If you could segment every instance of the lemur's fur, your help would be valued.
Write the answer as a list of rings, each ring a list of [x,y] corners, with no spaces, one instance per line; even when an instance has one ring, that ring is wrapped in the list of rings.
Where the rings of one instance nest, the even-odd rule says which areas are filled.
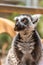
[[[29,15],[21,15],[15,18],[16,22],[15,27],[14,29],[19,32],[16,36],[17,37],[14,37],[11,48],[10,49],[8,55],[6,59],[6,65],[37,65],[39,60],[40,60],[41,56],[41,44],[39,36],[36,30],[36,24],[34,23],[37,23],[38,19],[37,17],[35,18]]]

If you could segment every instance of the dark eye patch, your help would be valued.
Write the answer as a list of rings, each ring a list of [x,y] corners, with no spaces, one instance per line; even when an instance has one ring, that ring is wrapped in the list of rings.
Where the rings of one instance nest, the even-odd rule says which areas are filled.
[[[16,19],[16,22],[18,22],[18,19]]]
[[[27,18],[24,18],[20,21],[23,22],[25,24],[27,24],[29,20]]]

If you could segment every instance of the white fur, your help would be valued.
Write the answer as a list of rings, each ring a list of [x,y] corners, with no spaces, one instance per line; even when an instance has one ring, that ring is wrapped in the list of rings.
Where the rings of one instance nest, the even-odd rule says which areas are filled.
[[[33,20],[35,18],[40,18],[41,16],[41,14],[34,14],[36,15],[32,15]]]
[[[14,20],[19,19],[17,20],[21,21],[21,19],[26,18],[30,19],[28,20],[31,21],[30,17],[26,16],[27,15],[23,16],[25,15],[21,15],[17,17],[14,17]]]
[[[29,24],[33,27],[34,30],[34,26],[35,27],[31,21],[30,17],[29,17],[25,15],[19,15],[21,16],[14,17],[15,22],[18,18],[19,22],[21,22],[22,26],[24,24],[20,21],[24,18],[27,18],[29,20]],[[30,24],[30,22],[31,22],[31,23]]]
[[[34,15],[32,15],[33,21],[31,22],[31,20],[30,17],[27,16],[25,15],[21,15],[14,18],[14,20],[17,20],[18,18],[19,22],[24,18],[27,18],[29,20],[29,22],[31,22],[30,25],[32,25],[33,28],[35,28],[37,26],[37,24],[39,22],[39,19],[41,17],[41,14],[34,14]],[[36,21],[38,19],[38,22],[36,22],[34,25],[32,22]],[[21,23],[22,23],[22,22]]]

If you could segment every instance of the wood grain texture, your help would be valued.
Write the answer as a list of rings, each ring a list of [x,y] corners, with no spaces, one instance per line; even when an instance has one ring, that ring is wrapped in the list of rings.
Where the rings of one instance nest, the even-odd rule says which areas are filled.
[[[16,12],[20,14],[43,14],[43,8],[38,8],[28,7],[20,6],[10,5],[2,4],[4,5],[0,5],[0,13],[3,13],[1,12],[6,13],[11,13]]]

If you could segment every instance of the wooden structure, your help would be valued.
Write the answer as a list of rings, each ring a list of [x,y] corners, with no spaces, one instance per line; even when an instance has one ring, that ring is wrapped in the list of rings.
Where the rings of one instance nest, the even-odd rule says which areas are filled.
[[[16,33],[14,30],[14,23],[11,21],[7,19],[3,18],[0,17],[0,34],[3,33],[7,33],[13,38]]]
[[[0,4],[0,13],[7,13],[18,12],[20,14],[26,14],[24,13],[29,14],[43,14],[43,8],[35,8],[31,7],[19,6],[12,5],[4,4]]]
[[[4,3],[8,4],[6,3],[11,4],[18,4],[19,2],[20,1],[10,0],[1,0],[0,3],[3,3],[6,4]]]

